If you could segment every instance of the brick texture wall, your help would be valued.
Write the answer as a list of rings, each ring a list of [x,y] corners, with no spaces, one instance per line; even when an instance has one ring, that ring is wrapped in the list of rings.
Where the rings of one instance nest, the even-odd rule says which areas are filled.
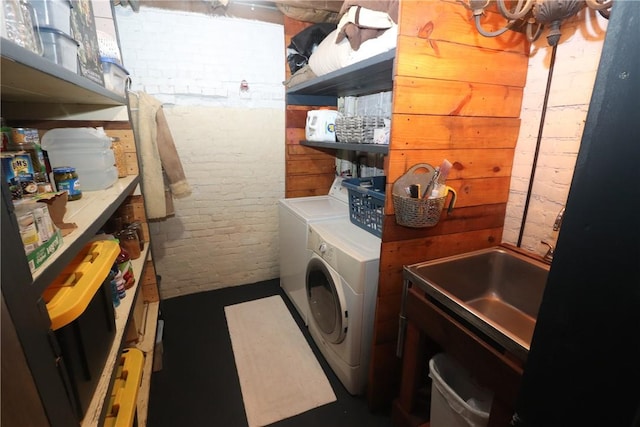
[[[558,213],[566,202],[583,131],[606,30],[607,21],[598,14],[590,10],[583,10],[580,14],[566,21],[561,27],[562,37],[557,49],[551,87],[530,203],[522,241],[522,247],[543,255],[547,248],[539,242],[543,240],[555,245],[558,233],[553,231],[553,224]],[[532,47],[521,115],[521,128],[515,155],[509,200],[503,238],[504,242],[516,244],[519,235],[538,133],[551,57],[551,51],[544,34]]]
[[[176,216],[151,225],[154,255],[158,274],[162,275],[161,294],[166,298],[224,287],[246,284],[278,277],[277,201],[284,193],[284,90],[282,84],[284,73],[283,26],[254,21],[208,16],[142,7],[139,14],[117,6],[117,20],[124,63],[132,77],[132,89],[145,91],[163,102],[166,116],[188,179],[194,192],[189,198],[175,200]],[[243,79],[249,84],[249,91],[239,90]]]

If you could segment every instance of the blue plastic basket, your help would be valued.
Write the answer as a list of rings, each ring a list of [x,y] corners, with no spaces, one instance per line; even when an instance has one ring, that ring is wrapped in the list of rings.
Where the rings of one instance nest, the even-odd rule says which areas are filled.
[[[357,178],[347,179],[343,180],[342,185],[348,189],[349,199],[350,220],[354,224],[378,237],[382,237],[382,230],[384,215],[385,193],[386,177],[380,175],[379,177]]]

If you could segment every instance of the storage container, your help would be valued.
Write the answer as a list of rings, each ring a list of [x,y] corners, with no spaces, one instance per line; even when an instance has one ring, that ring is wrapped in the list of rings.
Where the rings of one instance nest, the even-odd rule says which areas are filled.
[[[336,138],[335,127],[336,119],[339,113],[334,110],[312,110],[307,112],[305,132],[306,140],[320,142],[336,142]]]
[[[43,56],[49,60],[77,74],[78,63],[77,65],[78,42],[67,34],[55,28],[40,26],[38,29],[43,44],[44,52]]]
[[[129,77],[129,73],[125,68],[118,64],[115,58],[101,57],[101,58],[105,88],[122,96],[125,96],[127,83]]]
[[[349,201],[350,221],[357,226],[373,234],[378,237],[382,237],[382,230],[384,215],[386,176],[378,176],[380,177],[358,178],[347,179],[343,180],[342,185],[348,189]]]
[[[492,404],[493,394],[475,383],[469,373],[446,354],[441,353],[434,356],[429,362],[429,375],[432,379],[430,427],[483,427],[487,425]]]
[[[43,296],[51,322],[51,328],[60,347],[63,368],[62,375],[66,376],[69,396],[79,419],[83,417],[95,391],[115,336],[115,318],[109,276],[110,269],[120,251],[118,243],[114,240],[92,242],[83,248],[79,254],[52,283],[45,291]]]
[[[34,16],[33,9],[28,2],[19,0],[2,0],[0,3],[0,35],[18,45],[38,55],[42,55],[42,44],[39,38],[36,28],[36,22],[31,18]]]
[[[29,2],[35,10],[37,21],[36,25],[41,26],[54,28],[68,35],[71,35],[71,12],[72,6],[69,0],[29,0]]]
[[[41,140],[41,145],[43,149],[49,151],[67,149],[65,150],[76,149],[103,149],[110,148],[112,143],[111,138],[106,135],[103,129],[99,128],[84,127],[82,128],[58,128],[47,131],[43,136]]]
[[[112,166],[103,170],[83,170],[80,182],[81,187],[83,191],[93,191],[102,190],[110,187],[118,181],[118,172],[116,166]]]
[[[140,388],[145,360],[145,356],[143,352],[136,348],[127,348],[123,350],[116,367],[115,378],[110,394],[107,410],[104,421],[104,427],[125,427],[133,426],[136,419],[136,415],[137,399]]]
[[[59,167],[70,166],[75,168],[79,176],[79,183],[82,191],[90,191],[106,189],[114,184],[118,178],[118,171],[115,165],[115,157],[111,147],[111,140],[102,130],[94,128],[58,128],[46,132],[42,139],[42,148],[47,151],[51,167]]]

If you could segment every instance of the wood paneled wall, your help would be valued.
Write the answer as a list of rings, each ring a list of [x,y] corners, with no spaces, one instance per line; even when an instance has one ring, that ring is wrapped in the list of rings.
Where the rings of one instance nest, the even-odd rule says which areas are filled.
[[[392,119],[390,149],[385,161],[388,195],[394,182],[415,164],[425,162],[437,167],[447,158],[453,165],[447,184],[457,190],[458,200],[451,215],[443,214],[437,227],[413,229],[396,225],[391,196],[386,198],[380,265],[380,274],[367,398],[372,410],[389,407],[393,398],[397,396],[400,377],[400,360],[395,356],[402,285],[402,270],[405,265],[492,246],[501,242],[515,148],[520,126],[519,118],[528,62],[528,44],[522,34],[514,33],[501,38],[484,38],[474,30],[470,12],[459,3],[445,1],[400,1],[399,32],[394,71]],[[304,133],[303,115],[311,108],[287,106],[287,197],[326,193],[330,183],[316,178],[330,179],[323,172],[333,166],[333,153],[299,146],[297,142]],[[296,35],[295,26],[285,20],[285,34]]]
[[[300,141],[305,139],[305,128],[307,112],[318,107],[287,105],[285,115],[286,136],[285,159],[285,198],[323,195],[327,195],[335,175],[335,150],[321,150],[300,145]],[[313,23],[297,21],[285,15],[284,19],[285,41],[285,49],[290,43],[292,37]],[[288,66],[285,65],[287,79],[292,75]]]

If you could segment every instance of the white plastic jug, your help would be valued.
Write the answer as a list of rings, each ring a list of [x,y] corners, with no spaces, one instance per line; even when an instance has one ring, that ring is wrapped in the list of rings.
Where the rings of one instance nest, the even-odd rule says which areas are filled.
[[[339,113],[334,110],[312,110],[307,113],[305,132],[306,140],[320,142],[336,142],[335,125],[336,119]]]
[[[101,128],[60,128],[50,130],[43,135],[41,146],[47,153],[52,167],[59,167],[70,166],[75,168],[79,176],[79,182],[83,191],[101,190],[109,187],[117,181],[117,168],[115,168],[115,157],[111,145],[111,140]]]

